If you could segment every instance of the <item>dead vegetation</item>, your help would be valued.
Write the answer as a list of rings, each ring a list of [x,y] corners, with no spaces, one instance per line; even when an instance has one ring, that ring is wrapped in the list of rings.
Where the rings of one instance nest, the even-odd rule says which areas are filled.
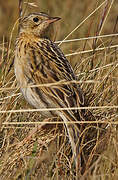
[[[40,1],[40,7],[37,0],[34,4],[33,2],[23,3],[23,7],[18,6],[20,14],[30,11],[47,11],[47,6],[50,13],[57,16],[61,15],[63,22],[55,30],[56,34],[55,35],[56,39],[66,39],[65,37],[71,32],[72,34],[66,38],[71,40],[70,42],[63,42],[59,44],[61,48],[73,66],[76,74],[78,78],[78,82],[81,86],[86,95],[88,107],[87,108],[92,114],[87,114],[88,120],[79,122],[82,128],[79,139],[80,146],[81,162],[82,165],[79,172],[79,179],[84,180],[116,180],[118,177],[118,137],[117,133],[118,105],[118,99],[117,95],[118,89],[117,79],[118,53],[118,29],[116,13],[116,8],[118,5],[117,1],[102,1],[98,3],[87,1],[81,5],[81,3],[66,0],[60,3],[56,0],[51,2],[44,0],[46,1]],[[70,145],[66,136],[63,124],[58,117],[51,119],[45,119],[40,116],[40,110],[36,112],[32,108],[24,99],[20,92],[15,79],[13,65],[15,30],[13,30],[11,36],[10,41],[7,41],[9,35],[5,32],[6,36],[1,36],[1,42],[0,51],[1,55],[0,62],[0,141],[0,179],[16,180],[25,179],[37,180],[40,179],[44,180],[51,179],[76,179],[76,174],[75,169],[72,163],[72,154]],[[91,39],[77,39],[72,42],[72,38],[85,37],[93,36]],[[73,7],[72,15],[68,9],[69,7]],[[3,2],[0,3],[2,4],[7,8]],[[83,16],[88,18],[82,19]],[[15,6],[10,4],[10,7]],[[19,18],[14,15],[14,18]],[[5,28],[8,24],[7,21]],[[79,14],[77,14],[79,8]],[[91,14],[94,10],[95,12]]]

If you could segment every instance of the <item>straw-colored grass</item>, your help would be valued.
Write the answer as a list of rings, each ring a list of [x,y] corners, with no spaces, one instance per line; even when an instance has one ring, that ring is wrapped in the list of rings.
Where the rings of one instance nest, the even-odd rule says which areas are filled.
[[[85,94],[87,107],[86,105],[85,109],[88,110],[86,121],[82,121],[78,122],[83,130],[80,134],[78,140],[80,144],[80,150],[82,162],[77,178],[77,173],[72,163],[73,159],[70,144],[66,135],[63,122],[57,117],[50,119],[44,119],[40,114],[40,112],[48,109],[33,109],[24,99],[20,92],[15,78],[13,66],[14,48],[14,41],[16,36],[17,28],[15,27],[11,35],[6,31],[6,27],[9,25],[12,30],[8,20],[5,25],[4,34],[1,38],[0,53],[1,53],[0,64],[0,147],[0,180],[18,180],[23,179],[40,180],[56,180],[67,179],[72,180],[76,179],[85,180],[117,180],[118,178],[118,125],[118,85],[117,81],[118,75],[117,71],[118,61],[118,31],[116,19],[116,8],[118,5],[117,1],[93,1],[77,2],[79,1],[66,0],[62,2],[54,0],[50,2],[47,0],[43,1],[37,2],[29,1],[29,3],[25,2],[20,10],[24,12],[43,11],[49,12],[50,14],[62,17],[63,22],[55,28],[55,32],[56,41],[61,39],[63,40],[56,43],[59,43],[60,47],[64,52],[74,69],[78,79],[75,83],[79,83]],[[17,4],[9,4],[5,6],[4,1],[1,1],[1,5],[5,8],[9,8],[9,12],[6,13],[13,13],[14,20],[19,18],[14,13],[10,11],[13,7],[16,9],[16,5],[20,8]],[[61,81],[54,84],[45,84],[42,86],[55,86],[61,83],[74,83],[70,82]],[[4,32],[1,27],[0,32]],[[72,12],[70,12],[70,8],[72,8]],[[83,37],[85,38],[79,38],[79,36]],[[10,41],[7,40],[9,36]],[[77,109],[79,107],[73,107]]]

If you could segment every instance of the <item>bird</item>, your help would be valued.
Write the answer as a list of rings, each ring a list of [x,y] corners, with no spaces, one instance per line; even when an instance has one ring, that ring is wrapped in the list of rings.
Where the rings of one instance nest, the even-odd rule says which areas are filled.
[[[66,135],[69,140],[71,145],[74,162],[78,167],[79,141],[79,135],[80,131],[79,126],[75,123],[73,123],[84,119],[84,111],[79,109],[70,109],[62,110],[62,108],[83,107],[85,99],[84,94],[78,83],[76,83],[77,79],[73,69],[70,63],[66,58],[64,54],[57,44],[50,39],[49,34],[49,29],[53,24],[61,19],[60,17],[52,17],[45,13],[40,12],[38,13],[31,13],[26,16],[21,18],[20,25],[20,31],[18,36],[16,40],[15,50],[14,69],[17,81],[20,87],[22,93],[27,102],[35,108],[39,108],[43,109],[47,108],[54,108],[58,109],[54,111],[49,110],[41,112],[43,116],[47,118],[57,116],[59,116],[64,123]],[[49,84],[53,84],[50,86],[45,86],[45,84]],[[62,82],[71,82],[65,84]]]

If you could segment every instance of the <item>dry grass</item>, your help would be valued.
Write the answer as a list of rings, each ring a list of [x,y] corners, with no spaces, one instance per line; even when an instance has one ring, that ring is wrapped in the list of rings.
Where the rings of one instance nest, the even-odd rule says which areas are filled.
[[[80,151],[82,155],[82,166],[79,173],[79,180],[118,180],[118,125],[118,99],[117,95],[118,89],[117,79],[118,53],[118,33],[118,26],[116,20],[116,12],[118,6],[118,2],[114,1],[106,1],[108,3],[103,3],[104,1],[86,1],[82,3],[77,0],[73,3],[73,0],[66,0],[62,2],[54,0],[50,1],[44,0],[39,2],[37,1],[33,4],[27,5],[26,2],[23,6],[24,13],[36,11],[49,11],[51,15],[62,16],[63,22],[57,25],[55,35],[56,39],[65,39],[66,36],[70,40],[76,37],[76,41],[62,42],[60,46],[73,66],[76,74],[78,78],[78,82],[81,86],[86,95],[88,107],[93,116],[87,114],[87,120],[84,122],[79,122],[83,130],[80,135],[81,142],[80,145]],[[46,180],[49,179],[53,180],[58,179],[76,179],[76,173],[72,163],[72,154],[71,149],[65,134],[63,124],[58,117],[51,119],[44,119],[40,115],[40,110],[34,110],[24,99],[19,91],[15,77],[12,63],[14,54],[14,41],[17,30],[12,31],[12,36],[5,30],[8,26],[12,29],[8,21],[3,27],[4,29],[1,26],[0,32],[4,32],[4,36],[0,37],[2,42],[0,48],[1,57],[0,60],[0,130],[0,145],[1,149],[0,154],[0,179],[3,180],[7,179],[12,180],[28,179],[35,180],[42,179]],[[18,18],[15,11],[17,4],[8,3],[7,5],[1,0],[2,7],[10,9],[7,13],[11,14],[14,20]],[[83,37],[94,36],[92,38],[77,40],[78,36]],[[8,41],[7,42],[8,37],[13,37]],[[70,14],[70,7],[73,10]],[[98,8],[102,3],[104,4],[99,8]],[[109,36],[104,36],[103,34],[107,34]],[[67,82],[58,82],[61,83],[69,83]],[[95,11],[93,15],[90,14]],[[28,1],[31,3],[34,1]]]

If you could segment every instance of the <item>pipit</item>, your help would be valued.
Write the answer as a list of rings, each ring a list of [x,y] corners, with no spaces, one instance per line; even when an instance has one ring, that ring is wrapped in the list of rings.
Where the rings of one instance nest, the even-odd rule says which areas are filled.
[[[67,123],[72,122],[79,121],[83,118],[82,111],[76,109],[70,110],[63,110],[58,108],[62,108],[79,107],[84,106],[84,98],[83,93],[79,85],[75,83],[76,77],[73,69],[69,62],[64,55],[60,49],[55,43],[50,40],[50,37],[47,36],[48,30],[52,23],[53,23],[61,19],[58,17],[51,17],[44,13],[33,13],[21,19],[19,36],[16,41],[15,58],[15,71],[16,77],[21,89],[22,94],[29,103],[36,108],[57,108],[57,110],[53,111],[42,111],[43,116],[47,117],[47,118],[51,117],[58,116],[64,121],[65,127],[67,133],[66,134],[69,138],[71,144],[74,160],[77,165],[79,150],[78,140],[79,138],[79,126],[74,123]],[[62,83],[56,83],[59,82],[63,82],[67,81],[71,83],[66,84]],[[53,83],[55,84],[50,86],[45,86],[49,83]],[[70,82],[74,81],[73,83]]]

